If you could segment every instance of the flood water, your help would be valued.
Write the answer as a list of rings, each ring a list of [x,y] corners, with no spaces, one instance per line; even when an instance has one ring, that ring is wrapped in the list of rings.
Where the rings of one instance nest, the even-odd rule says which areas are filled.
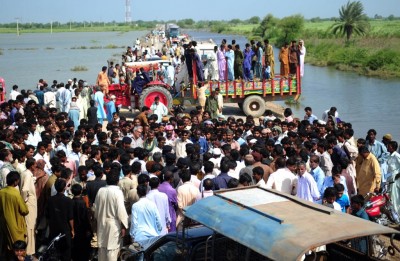
[[[0,48],[3,53],[0,57],[0,77],[4,78],[8,87],[17,84],[22,89],[33,89],[40,78],[46,79],[49,83],[54,79],[65,82],[70,78],[84,79],[93,84],[99,71],[103,65],[107,65],[107,60],[112,59],[120,61],[120,56],[126,46],[132,45],[136,39],[146,32],[131,32],[127,33],[113,32],[101,32],[99,33],[85,33],[23,34],[19,36],[12,34],[0,34]],[[400,80],[384,80],[365,77],[353,73],[343,72],[330,68],[310,66],[306,64],[304,77],[302,83],[302,94],[299,105],[290,105],[296,117],[302,118],[304,114],[304,107],[311,106],[317,117],[321,117],[323,111],[333,106],[337,107],[342,120],[352,122],[357,137],[365,137],[367,130],[373,128],[377,130],[379,140],[385,133],[391,133],[398,142],[400,135],[400,107],[399,103],[400,95]],[[223,35],[206,32],[190,32],[192,38],[199,41],[212,39],[219,44],[224,37],[230,43],[233,38],[243,48],[247,41],[244,37],[228,35]],[[84,66],[89,70],[81,72],[74,72],[70,69],[76,66]],[[278,49],[275,49],[275,71],[279,73]],[[104,48],[98,49],[109,45],[114,45],[121,48],[110,49]],[[78,49],[82,46],[87,49]],[[281,102],[282,106],[288,106]]]

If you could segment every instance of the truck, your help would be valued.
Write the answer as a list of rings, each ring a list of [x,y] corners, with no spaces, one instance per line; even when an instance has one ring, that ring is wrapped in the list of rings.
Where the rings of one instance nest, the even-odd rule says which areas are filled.
[[[178,38],[180,34],[180,27],[178,25],[174,24],[166,24],[165,27],[165,31],[167,38],[173,38],[171,39]]]

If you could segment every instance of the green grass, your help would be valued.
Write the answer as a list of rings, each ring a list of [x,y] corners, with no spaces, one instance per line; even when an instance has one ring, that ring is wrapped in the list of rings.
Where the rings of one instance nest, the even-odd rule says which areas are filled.
[[[71,68],[71,71],[75,72],[84,71],[88,71],[88,68],[84,66],[73,66],[75,67]]]

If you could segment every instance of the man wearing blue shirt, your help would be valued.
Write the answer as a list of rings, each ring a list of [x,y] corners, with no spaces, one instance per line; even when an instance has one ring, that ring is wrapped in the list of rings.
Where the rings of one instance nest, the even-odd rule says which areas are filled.
[[[313,124],[314,121],[319,119],[313,114],[312,115],[312,111],[311,107],[307,107],[304,109],[305,113],[304,120],[308,120],[310,124]]]
[[[322,194],[323,194],[322,188],[324,183],[325,178],[325,174],[321,168],[319,166],[319,157],[316,155],[312,155],[310,158],[310,165],[311,169],[310,173],[313,177],[317,184],[318,189],[320,192],[322,191],[321,195]]]
[[[200,154],[202,155],[206,152],[207,152],[209,148],[208,149],[208,144],[205,138],[201,136],[203,135],[202,134],[201,130],[196,130],[193,134],[193,138],[192,136],[191,140],[193,143],[194,144],[198,144],[200,148]]]

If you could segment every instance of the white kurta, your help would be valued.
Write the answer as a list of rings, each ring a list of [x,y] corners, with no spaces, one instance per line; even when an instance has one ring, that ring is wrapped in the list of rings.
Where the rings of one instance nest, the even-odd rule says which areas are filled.
[[[124,203],[124,198],[123,194],[121,190],[118,186],[108,186],[104,187],[99,190],[95,200],[94,207],[95,209],[94,216],[97,221],[97,228],[98,248],[105,248],[108,250],[112,250],[119,249],[122,243],[121,230],[121,223],[126,228],[128,228],[128,215],[125,208]]]
[[[28,169],[24,171],[22,176],[24,177],[21,181],[21,195],[27,205],[29,212],[25,217],[27,228],[27,255],[31,255],[35,253],[35,228],[37,216],[37,199],[33,173]]]

